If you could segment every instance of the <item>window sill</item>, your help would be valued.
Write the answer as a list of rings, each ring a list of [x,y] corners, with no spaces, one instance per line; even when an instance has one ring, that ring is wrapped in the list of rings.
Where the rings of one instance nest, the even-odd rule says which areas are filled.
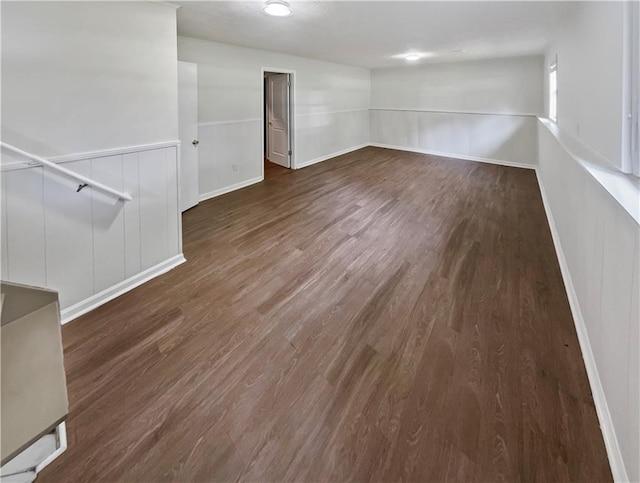
[[[575,160],[585,170],[616,200],[635,221],[640,225],[640,178],[622,172],[604,157],[597,153],[574,137],[562,131],[557,124],[548,118],[537,118],[557,140],[560,144]]]

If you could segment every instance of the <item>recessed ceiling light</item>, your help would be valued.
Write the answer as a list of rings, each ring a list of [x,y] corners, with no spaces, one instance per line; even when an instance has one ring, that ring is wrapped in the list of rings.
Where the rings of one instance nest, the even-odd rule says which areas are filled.
[[[283,16],[289,16],[292,12],[287,2],[280,0],[268,0],[263,8],[264,12],[269,15],[282,17]]]
[[[412,51],[396,54],[391,56],[391,58],[404,60],[406,61],[413,62],[424,59],[427,59],[436,55],[434,52],[424,51],[420,51],[412,50]]]

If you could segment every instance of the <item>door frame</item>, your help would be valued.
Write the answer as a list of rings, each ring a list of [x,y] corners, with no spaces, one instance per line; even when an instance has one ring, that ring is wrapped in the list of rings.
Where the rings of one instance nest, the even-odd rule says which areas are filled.
[[[295,107],[297,104],[295,84],[296,74],[295,70],[279,68],[261,67],[260,75],[261,109],[261,154],[260,152],[262,178],[264,179],[264,167],[265,139],[265,118],[266,114],[265,109],[264,77],[265,73],[290,74],[289,103],[289,140],[290,148],[292,153],[290,157],[290,169],[297,169],[296,164],[296,159],[295,114]]]

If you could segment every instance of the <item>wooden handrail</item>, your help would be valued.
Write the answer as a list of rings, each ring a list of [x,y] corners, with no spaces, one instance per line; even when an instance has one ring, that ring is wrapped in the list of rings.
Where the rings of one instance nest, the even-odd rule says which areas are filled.
[[[74,179],[79,181],[78,192],[88,186],[99,190],[103,192],[114,196],[124,201],[131,201],[132,199],[131,195],[125,192],[119,191],[99,182],[61,166],[55,163],[4,142],[0,141],[0,145],[1,147],[39,163],[49,168]]]

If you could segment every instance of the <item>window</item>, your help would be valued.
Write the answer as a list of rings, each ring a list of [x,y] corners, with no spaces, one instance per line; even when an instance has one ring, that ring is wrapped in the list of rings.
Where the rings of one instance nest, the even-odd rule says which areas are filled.
[[[549,72],[549,118],[555,122],[557,122],[557,57],[550,65]]]

